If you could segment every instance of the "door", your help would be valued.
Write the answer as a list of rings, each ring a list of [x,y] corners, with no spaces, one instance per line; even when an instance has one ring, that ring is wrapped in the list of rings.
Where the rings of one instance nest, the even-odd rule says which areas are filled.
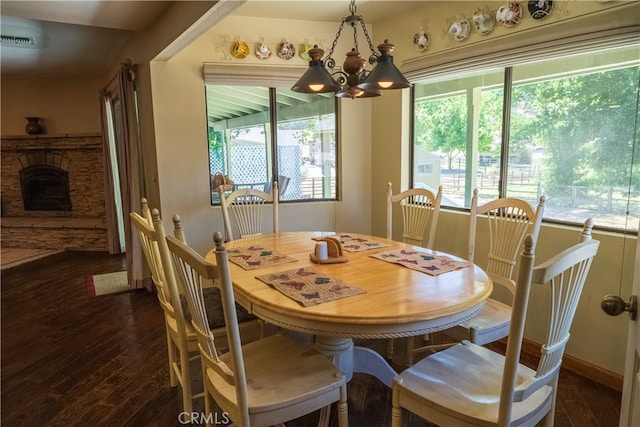
[[[104,98],[105,105],[106,139],[108,145],[110,165],[112,173],[108,174],[112,178],[111,187],[113,190],[113,196],[114,208],[116,212],[114,225],[114,229],[109,231],[113,233],[118,238],[113,240],[117,242],[118,253],[126,253],[126,241],[124,219],[123,204],[120,179],[120,166],[118,160],[118,135],[122,135],[123,130],[120,100],[119,94],[111,95],[107,94]]]
[[[627,356],[625,360],[624,377],[624,384],[622,388],[622,406],[620,409],[620,426],[640,426],[640,322],[636,314],[636,319],[629,322],[629,334],[627,340]],[[640,295],[640,237],[636,245],[636,264],[633,276],[632,297],[631,308],[633,311],[633,299]],[[637,312],[637,301],[634,308]]]
[[[149,285],[148,272],[145,268],[142,251],[138,241],[134,237],[127,214],[139,208],[141,197],[148,197],[145,191],[144,178],[144,165],[138,119],[138,107],[135,84],[135,65],[123,64],[121,69],[112,80],[101,92],[102,128],[104,137],[107,142],[105,152],[105,193],[105,207],[107,224],[109,252],[113,254],[125,252],[126,258],[126,267],[129,284],[136,289]]]
[[[631,300],[627,305],[626,309],[630,310],[631,320],[629,326],[625,364],[624,382],[623,389],[620,419],[619,426],[640,426],[640,321],[637,315],[637,303],[635,299],[640,295],[640,237],[637,242]]]

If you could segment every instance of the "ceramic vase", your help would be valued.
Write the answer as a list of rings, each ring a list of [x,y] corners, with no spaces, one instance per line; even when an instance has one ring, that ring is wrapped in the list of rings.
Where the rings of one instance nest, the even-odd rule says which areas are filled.
[[[40,122],[43,118],[35,117],[26,117],[25,119],[27,120],[27,124],[25,128],[26,133],[30,135],[36,135],[41,134],[44,132],[44,128]]]

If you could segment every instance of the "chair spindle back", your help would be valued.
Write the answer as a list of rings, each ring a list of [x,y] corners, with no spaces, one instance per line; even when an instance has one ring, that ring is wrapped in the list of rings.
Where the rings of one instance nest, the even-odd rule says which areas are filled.
[[[430,224],[426,247],[433,248],[436,232],[442,194],[442,186],[439,186],[437,195],[427,189],[417,188],[406,190],[393,196],[391,181],[387,185],[387,239],[392,239],[392,217],[393,203],[397,203],[401,206],[403,218],[403,228],[402,239],[404,243],[420,246],[423,246],[424,235],[428,225]]]
[[[225,196],[223,191],[219,191],[226,238],[228,241],[233,240],[233,234],[230,221],[229,208],[233,212],[241,237],[262,234],[262,220],[265,203],[272,203],[273,207],[273,232],[277,233],[279,228],[278,223],[278,203],[279,197],[278,182],[274,181],[271,193],[267,193],[253,188],[244,188],[236,190]]]

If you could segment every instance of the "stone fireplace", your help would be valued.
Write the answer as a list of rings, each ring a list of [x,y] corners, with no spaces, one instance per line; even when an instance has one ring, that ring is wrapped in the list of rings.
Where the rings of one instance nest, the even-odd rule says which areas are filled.
[[[107,237],[105,209],[102,139],[100,135],[60,136],[39,135],[31,136],[2,137],[1,178],[2,202],[1,241],[2,247],[83,250],[107,250]]]

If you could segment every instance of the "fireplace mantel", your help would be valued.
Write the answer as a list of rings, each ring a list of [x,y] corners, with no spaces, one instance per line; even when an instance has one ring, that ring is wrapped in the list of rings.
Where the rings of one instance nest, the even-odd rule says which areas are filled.
[[[53,149],[57,150],[74,149],[81,149],[102,148],[102,143],[100,134],[89,134],[75,135],[64,134],[60,135],[36,135],[4,136],[0,137],[0,151],[31,150],[42,150]]]

